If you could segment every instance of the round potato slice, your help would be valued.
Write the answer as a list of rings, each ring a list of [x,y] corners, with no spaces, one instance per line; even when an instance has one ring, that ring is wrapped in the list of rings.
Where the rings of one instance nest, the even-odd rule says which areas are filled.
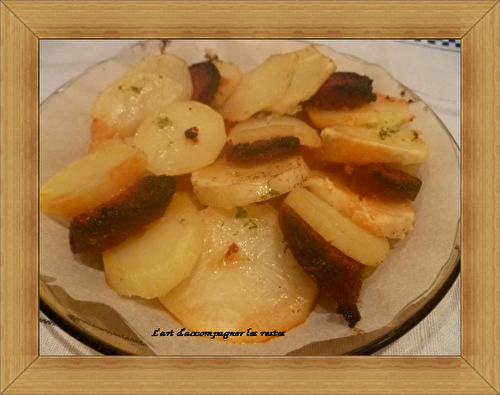
[[[314,306],[318,291],[316,286],[295,260],[290,251],[285,248],[285,243],[278,225],[277,213],[273,208],[267,205],[252,205],[242,208],[227,210],[208,208],[200,212],[207,231],[204,249],[195,267],[189,276],[164,297],[159,298],[162,304],[187,328],[194,331],[241,331],[246,332],[241,336],[230,336],[225,340],[233,342],[263,342],[274,336],[270,333],[262,335],[260,332],[286,331],[304,322]],[[245,335],[248,328],[259,333],[254,337]]]
[[[128,75],[109,87],[99,95],[93,110],[91,129],[93,141],[110,139],[114,137],[126,138],[133,135],[141,123],[148,114],[175,101],[189,99],[189,93],[183,85],[171,78],[159,74],[145,73],[136,73]]]
[[[190,173],[206,166],[214,162],[221,152],[226,141],[226,133],[223,119],[216,111],[204,104],[193,101],[184,101],[170,104],[164,108],[150,115],[140,126],[134,138],[134,144],[144,152],[148,159],[148,170],[155,174],[177,175]]]
[[[354,163],[359,165],[363,165],[373,163],[396,163],[404,165],[423,163],[428,160],[429,154],[429,147],[421,137],[419,132],[414,130],[402,130],[395,128],[373,128],[359,127],[339,126],[337,127],[324,129],[321,133],[323,148],[324,160],[340,163]]]
[[[144,233],[131,237],[121,244],[103,253],[103,258],[106,280],[110,287],[122,296],[138,296],[149,299],[164,295],[188,276],[196,262],[202,250],[203,244],[203,225],[197,208],[188,198],[176,193],[163,217],[151,224]]]
[[[125,144],[121,143],[105,147],[81,157],[53,176],[41,187],[40,200],[41,209],[45,214],[68,217],[73,217],[89,211],[105,203],[112,197],[122,192],[134,184],[141,176],[145,170],[147,163],[145,155],[139,149]]]
[[[281,99],[284,95],[292,79],[298,56],[294,53],[278,54],[271,56],[255,68],[244,74],[240,83],[234,92],[219,110],[225,119],[231,122],[236,122],[245,120]]]
[[[339,126],[362,126],[375,128],[380,127],[390,128],[394,127],[398,127],[413,120],[415,116],[411,113],[409,103],[405,100],[380,94],[376,94],[376,101],[362,105],[350,110],[329,110],[319,109],[310,105],[306,105],[306,110],[309,117],[314,126],[321,129]]]
[[[405,238],[408,232],[412,230],[415,216],[414,210],[409,200],[405,199],[400,199],[386,200],[361,196],[350,189],[342,177],[336,174],[318,173],[306,182],[305,187],[362,228],[378,236],[390,238],[397,238],[401,239]]]
[[[126,74],[131,75],[138,73],[151,73],[169,77],[182,85],[190,97],[192,92],[192,82],[187,63],[183,60],[176,56],[171,54],[160,54],[162,55],[151,56],[133,66]]]
[[[373,234],[362,228],[343,215],[332,206],[305,188],[300,187],[293,190],[286,198],[284,202],[286,204],[305,221],[323,238],[346,255],[364,265],[375,266],[379,264],[385,259],[390,247],[389,243],[387,239]]]
[[[297,186],[302,184],[309,176],[309,168],[300,155],[295,155],[286,158],[248,164],[229,163],[224,159],[220,159],[208,166],[192,174],[191,180],[194,190],[200,202],[208,206],[224,208],[228,209],[257,202],[261,202],[289,192]]]
[[[330,59],[325,56],[313,46],[308,46],[296,52],[297,56],[297,64],[290,84],[282,99],[269,106],[266,110],[273,113],[280,114],[293,114],[300,108],[299,104],[309,99],[322,85],[327,79],[336,69],[335,63]]]

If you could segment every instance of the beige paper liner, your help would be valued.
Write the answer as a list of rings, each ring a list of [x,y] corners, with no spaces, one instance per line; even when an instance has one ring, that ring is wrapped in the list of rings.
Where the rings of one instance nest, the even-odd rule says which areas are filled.
[[[421,192],[414,203],[416,219],[414,231],[405,239],[396,243],[388,257],[363,284],[359,304],[362,319],[352,331],[341,317],[320,302],[304,324],[287,332],[285,336],[260,344],[233,344],[207,338],[187,337],[151,337],[153,331],[159,328],[163,331],[180,330],[183,326],[167,313],[157,300],[150,301],[119,296],[106,286],[103,270],[95,260],[72,255],[69,247],[68,230],[42,215],[40,223],[41,275],[50,279],[49,284],[61,287],[75,300],[101,302],[115,309],[127,324],[148,347],[158,355],[284,355],[312,343],[375,331],[389,324],[403,309],[431,292],[440,273],[453,251],[460,213],[460,172],[456,149],[448,132],[428,107],[379,67],[337,53],[327,48],[319,47],[321,51],[334,60],[338,71],[352,71],[367,75],[374,80],[374,91],[398,97],[406,90],[406,98],[418,99],[410,107],[416,118],[409,127],[422,131],[422,137],[431,147],[430,160],[421,167],[419,174],[423,181]],[[115,58],[95,66],[48,98],[40,108],[40,151],[42,184],[53,174],[86,152],[90,139],[90,113],[98,93],[121,76],[130,65],[147,56],[158,52],[165,44],[157,41],[149,41],[130,48]],[[240,41],[236,40],[208,41],[181,40],[167,43],[165,51],[181,56],[188,64],[204,60],[207,53],[239,65],[243,71],[251,69],[273,53],[294,51],[307,44],[290,41]]]

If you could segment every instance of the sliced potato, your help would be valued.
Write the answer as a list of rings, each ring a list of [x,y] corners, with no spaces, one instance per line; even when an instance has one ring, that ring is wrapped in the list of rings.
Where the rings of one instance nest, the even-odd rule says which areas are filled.
[[[304,182],[308,177],[309,169],[300,155],[295,155],[290,157],[251,164],[229,163],[223,159],[219,159],[211,165],[193,173],[191,180],[196,194],[200,202],[209,206],[229,209],[238,206],[244,206],[251,203],[261,202],[286,193]]]
[[[169,77],[163,75],[150,73],[135,73],[128,75],[109,87],[99,95],[93,110],[92,117],[91,132],[93,141],[107,139],[115,137],[125,138],[134,134],[141,123],[149,113],[153,112],[175,101],[188,100],[191,93],[179,82]]]
[[[342,110],[322,110],[312,106],[306,106],[306,110],[313,124],[320,129],[338,126],[353,126],[382,127],[398,127],[413,120],[414,116],[411,112],[407,101],[401,99],[390,97],[385,95],[377,94],[376,101],[358,107],[354,109],[341,111]]]
[[[40,194],[40,203],[42,211],[47,214],[53,214],[71,217],[87,212],[103,204],[111,198],[133,185],[139,179],[146,168],[147,162],[145,154],[136,148],[122,143],[111,145],[84,156],[57,173],[42,186]]]
[[[220,109],[234,92],[240,83],[243,75],[241,71],[238,66],[232,63],[225,61],[217,60],[213,60],[212,63],[216,66],[220,73],[221,77],[218,90],[213,100],[210,104],[214,109]]]
[[[231,96],[219,110],[225,119],[231,122],[238,122],[246,120],[258,112],[263,110],[283,97],[291,81],[295,69],[296,61],[298,57],[295,53],[289,53],[287,54],[279,54],[271,56],[258,66],[252,70],[243,75],[241,82]]]
[[[343,215],[364,229],[378,236],[390,238],[405,238],[407,233],[413,229],[414,217],[414,211],[410,202],[404,199],[390,200],[391,201],[364,197],[362,197],[350,189],[341,175],[323,173],[319,173],[308,179],[304,186],[323,200],[332,206]]]
[[[372,163],[398,163],[404,165],[422,163],[428,159],[429,155],[429,146],[421,139],[418,131],[410,130],[402,130],[395,128],[339,127],[325,129],[321,132],[321,136],[324,150],[324,159],[328,161],[340,163],[352,163],[361,165]]]
[[[293,190],[286,198],[284,202],[312,227],[321,236],[327,241],[346,255],[359,262],[365,265],[375,266],[379,264],[383,261],[389,250],[390,246],[388,240],[382,237],[376,236],[355,224],[330,205],[305,188],[300,187]]]
[[[215,161],[221,152],[226,141],[226,133],[223,119],[216,111],[204,104],[193,101],[184,101],[171,104],[147,117],[138,130],[133,141],[135,145],[148,155],[148,170],[155,174],[178,175],[193,172]]]
[[[208,208],[201,212],[207,233],[203,252],[191,274],[169,293],[159,299],[163,304],[182,324],[192,331],[243,331],[244,335],[235,337],[231,336],[225,340],[233,342],[263,342],[273,336],[262,336],[260,332],[286,331],[304,322],[313,308],[318,292],[316,286],[294,259],[292,253],[287,249],[278,225],[277,212],[268,205],[251,205],[243,208],[228,210]],[[259,333],[255,337],[245,336],[248,328]]]
[[[176,193],[173,198],[163,217],[152,223],[143,233],[131,237],[121,244],[102,253],[107,284],[119,294],[125,296],[138,296],[149,299],[164,295],[186,278],[190,273],[202,251],[204,232],[203,225],[197,208],[188,198]]]
[[[317,148],[321,146],[321,140],[317,131],[299,119],[289,116],[279,116],[271,114],[261,115],[253,117],[232,127],[228,136],[235,144],[238,142],[254,141],[260,139],[269,139],[274,137],[291,136],[299,138],[301,145],[307,146],[313,148]],[[278,128],[279,127],[288,127],[288,129]],[[289,128],[292,128],[289,132]]]
[[[298,56],[297,63],[290,85],[282,98],[266,108],[267,111],[281,115],[286,113],[291,114],[296,112],[300,103],[309,99],[321,86],[336,69],[336,65],[333,61],[322,54],[313,46],[309,46],[296,52]]]
[[[151,73],[166,76],[178,82],[183,86],[190,97],[192,92],[192,82],[187,63],[177,56],[170,54],[161,54],[159,55],[151,56],[133,66],[128,70],[127,75],[132,75],[140,73]]]

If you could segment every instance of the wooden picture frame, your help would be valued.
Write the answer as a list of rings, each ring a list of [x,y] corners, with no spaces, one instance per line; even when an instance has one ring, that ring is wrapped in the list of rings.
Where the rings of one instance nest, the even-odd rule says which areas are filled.
[[[1,292],[0,322],[1,326],[0,391],[5,394],[92,393],[307,393],[364,394],[407,393],[500,394],[499,240],[500,54],[500,5],[497,0],[479,1],[163,1],[30,1],[1,0],[0,4],[1,30]],[[38,40],[52,38],[157,38],[166,36],[173,38],[217,37],[289,38],[462,38],[462,354],[455,357],[276,357],[271,358],[233,357],[42,357],[38,352]]]

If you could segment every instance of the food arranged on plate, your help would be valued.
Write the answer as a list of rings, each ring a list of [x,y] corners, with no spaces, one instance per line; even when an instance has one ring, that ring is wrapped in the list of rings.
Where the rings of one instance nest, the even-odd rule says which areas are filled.
[[[175,55],[166,53],[150,56],[130,68],[124,75],[100,93],[96,100],[88,130],[91,137],[88,153],[54,175],[41,187],[41,209],[47,216],[69,224],[69,245],[73,254],[102,253],[106,283],[120,295],[151,299],[158,298],[168,312],[190,331],[263,331],[269,335],[256,337],[228,337],[227,342],[264,342],[305,322],[321,294],[327,297],[333,307],[352,329],[362,319],[357,305],[367,268],[383,264],[393,245],[410,234],[416,223],[413,205],[422,185],[417,168],[429,158],[429,148],[421,136],[423,132],[408,127],[414,118],[409,101],[373,90],[371,77],[346,70],[337,71],[336,62],[311,45],[294,52],[274,54],[246,72],[238,65],[215,57],[190,65]]]

